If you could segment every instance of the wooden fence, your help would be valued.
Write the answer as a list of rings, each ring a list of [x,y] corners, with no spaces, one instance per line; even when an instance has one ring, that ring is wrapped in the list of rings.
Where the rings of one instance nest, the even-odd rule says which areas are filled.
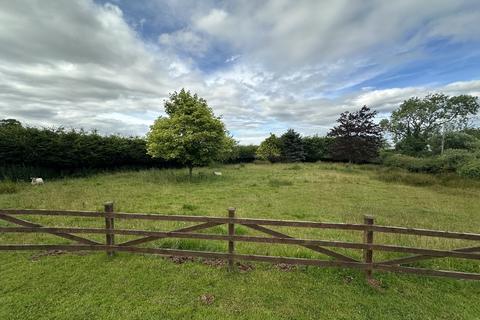
[[[0,219],[21,226],[13,227],[0,227],[0,233],[45,233],[75,241],[77,244],[0,244],[0,250],[31,250],[104,251],[109,255],[113,255],[117,252],[127,252],[222,259],[227,260],[230,271],[234,269],[235,260],[329,267],[344,267],[364,270],[367,277],[371,277],[374,270],[476,280],[480,280],[480,273],[438,270],[404,266],[402,265],[428,259],[448,257],[475,260],[480,260],[480,246],[471,246],[448,250],[432,249],[380,244],[374,243],[374,233],[381,233],[411,235],[476,241],[480,241],[480,234],[375,225],[373,216],[365,216],[362,224],[330,223],[319,222],[240,218],[235,217],[235,208],[229,208],[227,217],[217,217],[126,213],[114,212],[113,203],[106,203],[103,212],[76,211],[0,209]],[[235,242],[248,242],[295,245],[304,247],[330,257],[330,260],[243,254],[235,253]],[[228,241],[228,253],[140,247],[138,245],[163,238],[178,238]],[[269,228],[270,227],[290,227],[347,230],[363,233],[363,242],[351,242],[324,240],[299,239]],[[100,218],[105,220],[105,228],[81,228],[49,227],[18,218],[23,215],[58,216]],[[194,222],[198,224],[166,232],[115,228],[116,219]],[[374,251],[386,251],[412,254],[410,256],[382,261],[374,261]],[[235,225],[241,225],[268,235],[269,237],[235,235]],[[225,224],[228,224],[228,235],[197,233],[193,232]],[[333,250],[333,248],[359,249],[363,251],[363,259],[359,260]],[[105,244],[76,234],[105,234]],[[116,242],[115,235],[123,235],[138,236],[139,238],[120,243]]]

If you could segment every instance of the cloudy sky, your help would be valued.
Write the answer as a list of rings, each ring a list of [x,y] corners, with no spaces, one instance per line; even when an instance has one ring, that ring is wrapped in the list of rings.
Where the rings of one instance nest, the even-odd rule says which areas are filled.
[[[342,0],[322,1],[312,0],[226,1],[149,0],[145,1],[35,0],[0,0],[0,118],[15,118],[30,125],[94,128],[105,134],[144,135],[155,118],[163,114],[163,102],[170,92],[184,87],[204,97],[217,115],[221,114],[229,130],[240,143],[257,143],[270,133],[282,133],[288,128],[294,128],[305,135],[326,133],[341,112],[360,108],[364,103],[380,112],[380,117],[385,117],[406,98],[441,91],[451,95],[463,93],[480,96],[480,1],[443,0],[419,1]]]

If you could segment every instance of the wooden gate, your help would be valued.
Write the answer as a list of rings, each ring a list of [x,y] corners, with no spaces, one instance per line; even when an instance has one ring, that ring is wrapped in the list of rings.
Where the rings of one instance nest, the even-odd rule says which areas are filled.
[[[28,210],[6,209],[0,210],[0,219],[16,225],[8,227],[0,227],[0,233],[46,233],[77,242],[73,244],[0,244],[0,250],[54,250],[77,251],[104,251],[109,255],[113,255],[117,252],[125,252],[224,259],[228,261],[229,269],[234,270],[235,260],[319,266],[324,267],[344,267],[364,270],[367,277],[371,277],[373,271],[385,271],[476,280],[480,280],[480,273],[439,270],[407,266],[403,265],[428,259],[448,257],[480,261],[480,245],[472,245],[450,250],[433,249],[374,243],[375,233],[397,234],[466,240],[476,242],[480,241],[480,234],[376,225],[372,216],[365,216],[362,224],[357,224],[242,218],[235,217],[235,208],[228,209],[228,217],[170,215],[114,212],[113,203],[106,203],[103,212],[43,210]],[[294,245],[304,247],[327,256],[329,260],[244,254],[235,253],[235,242],[247,242]],[[228,252],[214,252],[143,247],[138,245],[164,238],[177,238],[228,241]],[[307,239],[299,239],[273,229],[271,227],[285,227],[346,230],[363,233],[363,242],[353,242]],[[17,216],[57,216],[80,217],[101,219],[105,221],[105,228],[49,227],[25,220]],[[156,231],[123,229],[115,228],[115,221],[127,219],[161,221],[175,221],[188,222],[197,224],[169,231]],[[409,256],[381,261],[374,261],[374,251],[398,252],[410,254]],[[241,225],[267,235],[269,237],[235,235],[235,225]],[[228,235],[208,234],[194,232],[221,225],[228,225]],[[335,251],[335,248],[359,249],[363,251],[363,259],[357,259]],[[99,242],[83,237],[78,234],[105,234],[105,242]],[[138,239],[117,243],[114,235],[138,236]]]

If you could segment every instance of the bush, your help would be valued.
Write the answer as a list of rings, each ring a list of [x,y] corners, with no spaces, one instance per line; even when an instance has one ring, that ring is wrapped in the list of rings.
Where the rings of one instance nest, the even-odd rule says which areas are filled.
[[[480,179],[480,161],[479,159],[475,159],[466,163],[460,167],[457,171],[458,174],[463,177],[469,178]]]
[[[452,171],[454,172],[462,166],[467,163],[474,159],[474,154],[467,150],[457,149],[448,149],[439,158],[442,164],[443,171]]]
[[[404,155],[400,154],[393,154],[385,157],[383,164],[390,167],[404,168],[411,172],[437,173],[442,172],[442,163],[440,159],[431,157],[427,158],[418,158]]]
[[[447,152],[450,149],[457,149],[472,150],[476,148],[478,144],[479,140],[475,137],[466,133],[462,132],[447,132],[444,137],[444,148]],[[430,144],[433,154],[440,154],[441,152],[442,138],[442,134],[437,134],[430,139]]]

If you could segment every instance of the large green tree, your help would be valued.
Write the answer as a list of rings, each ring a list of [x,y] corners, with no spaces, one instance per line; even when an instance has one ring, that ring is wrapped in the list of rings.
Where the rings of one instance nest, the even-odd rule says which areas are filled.
[[[269,137],[262,141],[257,150],[256,154],[258,158],[263,160],[267,160],[271,162],[276,162],[280,161],[281,155],[281,141],[276,135],[271,133]]]
[[[411,98],[403,102],[398,109],[392,113],[390,120],[382,120],[381,125],[391,133],[396,144],[396,149],[406,154],[418,155],[427,151],[429,138],[448,127],[451,130],[457,130],[467,127],[469,119],[479,111],[480,106],[477,98],[469,95],[462,95],[450,97],[444,94],[438,93],[428,95],[421,99],[417,97]]]
[[[226,158],[226,154],[234,145],[233,140],[228,135],[224,125],[220,118],[215,116],[212,110],[204,99],[183,89],[179,92],[174,92],[165,103],[165,107],[166,117],[159,117],[151,127],[147,137],[147,147],[148,153],[153,157],[162,158],[168,160],[174,160],[186,166],[189,170],[190,178],[194,167],[206,165],[216,160],[221,160]]]
[[[378,156],[379,149],[382,144],[381,128],[373,120],[377,112],[370,110],[367,106],[363,106],[360,110],[353,112],[346,112],[342,113],[337,121],[338,125],[333,128],[328,134],[328,136],[334,138],[333,142],[330,147],[330,152],[334,160],[341,161],[345,161],[359,163],[370,162]]]
[[[303,141],[299,133],[295,132],[293,129],[289,129],[280,137],[281,147],[281,155],[282,161],[289,162],[300,162],[305,160],[305,156],[304,145]]]

